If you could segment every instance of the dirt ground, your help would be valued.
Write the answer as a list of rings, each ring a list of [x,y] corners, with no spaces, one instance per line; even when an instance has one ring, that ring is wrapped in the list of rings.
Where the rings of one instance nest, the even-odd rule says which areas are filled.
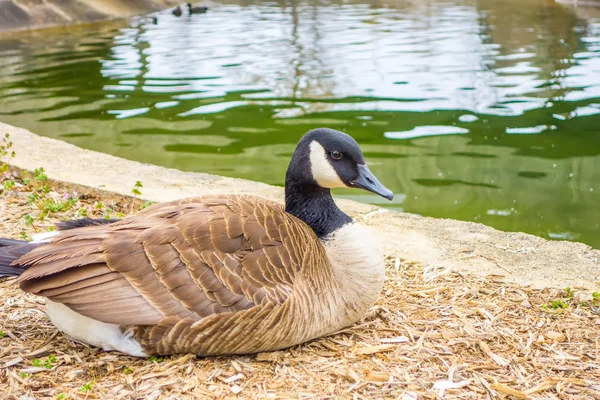
[[[0,285],[0,399],[108,399],[305,398],[394,399],[600,399],[600,300],[581,293],[555,289],[529,289],[492,275],[484,278],[459,272],[451,267],[418,264],[405,259],[398,250],[386,253],[387,264],[386,281],[380,301],[360,322],[336,334],[282,351],[247,356],[203,358],[187,355],[162,358],[139,359],[101,351],[76,342],[56,330],[45,315],[43,299],[23,293],[9,281]],[[39,210],[29,202],[23,188],[0,196],[0,237],[20,238],[47,229],[58,220],[76,217],[80,209],[92,210],[96,217],[130,212],[131,198],[79,188],[77,201],[68,211],[52,214],[37,223]],[[50,182],[49,198],[63,199],[73,194],[73,187]],[[24,215],[35,216],[36,223],[27,225]],[[143,204],[138,200],[134,210]]]

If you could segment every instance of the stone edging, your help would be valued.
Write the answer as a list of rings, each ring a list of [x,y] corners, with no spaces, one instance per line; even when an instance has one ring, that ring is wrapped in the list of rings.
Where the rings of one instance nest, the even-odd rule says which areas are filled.
[[[401,261],[412,262],[443,268],[453,267],[457,271],[485,276],[491,274],[502,276],[505,280],[535,287],[577,288],[587,291],[599,290],[600,286],[600,251],[580,243],[550,241],[527,234],[502,232],[477,223],[423,217],[384,210],[373,206],[340,199],[340,207],[352,217],[371,228],[378,237],[387,256],[396,257]],[[132,161],[80,148],[64,142],[36,135],[27,130],[0,123],[0,135],[9,132],[14,143],[13,148],[17,155],[10,163],[17,167],[30,170],[43,166],[51,179],[129,196],[136,179],[144,182],[143,198],[157,202],[210,193],[249,193],[283,202],[283,188],[255,182],[200,173],[185,172]]]

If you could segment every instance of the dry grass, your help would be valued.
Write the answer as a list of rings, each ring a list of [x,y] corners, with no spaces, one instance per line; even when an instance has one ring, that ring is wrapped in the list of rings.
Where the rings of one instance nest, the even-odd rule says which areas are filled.
[[[76,343],[55,329],[44,314],[42,299],[24,294],[8,282],[0,284],[0,361],[0,399],[39,398],[181,399],[194,398],[279,398],[434,399],[438,398],[483,399],[489,398],[600,399],[600,302],[573,300],[562,290],[535,290],[504,283],[494,277],[482,279],[461,275],[453,271],[415,265],[391,255],[388,259],[387,278],[382,297],[374,309],[358,324],[334,335],[283,351],[247,356],[197,359],[190,355],[148,360],[108,353]],[[27,203],[15,196],[0,198],[0,235],[18,238],[25,227],[20,216],[29,212]],[[122,197],[113,206],[128,207]],[[555,309],[548,305],[559,299]],[[98,201],[93,195],[87,201]]]

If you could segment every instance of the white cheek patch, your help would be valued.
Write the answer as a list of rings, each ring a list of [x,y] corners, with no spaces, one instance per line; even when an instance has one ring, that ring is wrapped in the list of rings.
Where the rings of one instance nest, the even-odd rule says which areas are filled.
[[[311,172],[314,179],[321,187],[330,188],[334,188],[347,187],[342,181],[333,167],[328,160],[326,150],[316,141],[312,141],[310,145],[310,156]]]

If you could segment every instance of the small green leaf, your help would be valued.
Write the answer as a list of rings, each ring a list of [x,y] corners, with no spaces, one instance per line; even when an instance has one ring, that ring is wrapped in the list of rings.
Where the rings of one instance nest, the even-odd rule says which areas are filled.
[[[551,305],[550,305],[552,309],[564,309],[568,307],[568,305],[564,300],[558,299],[560,300],[556,300],[552,301]]]
[[[45,168],[42,167],[34,169],[34,180],[41,182],[45,181],[48,179],[44,169]]]
[[[7,191],[12,189],[15,185],[15,182],[12,180],[6,180],[3,184],[3,189]]]
[[[54,355],[50,355],[45,359],[35,359],[31,362],[34,366],[43,368],[48,369],[52,369],[53,365],[57,361],[55,356]]]
[[[80,392],[86,393],[92,390],[94,385],[94,383],[93,381],[85,384],[81,387],[79,389]]]

